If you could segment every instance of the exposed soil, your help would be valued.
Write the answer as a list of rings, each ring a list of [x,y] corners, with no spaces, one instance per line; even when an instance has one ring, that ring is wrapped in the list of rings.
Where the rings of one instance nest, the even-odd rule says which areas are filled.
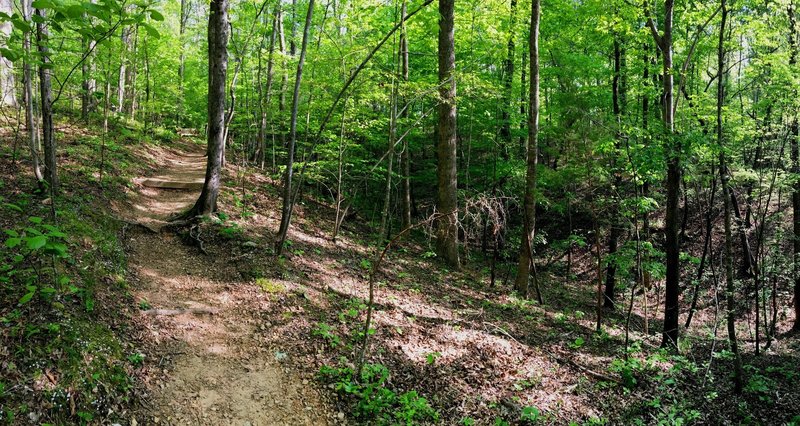
[[[202,182],[205,166],[204,156],[195,147],[188,153],[158,149],[150,153],[160,166],[156,178],[136,179],[137,189],[132,206],[117,206],[118,213],[129,221],[141,224],[146,228],[128,234],[129,266],[132,276],[131,290],[142,311],[135,320],[143,331],[141,336],[148,357],[146,379],[154,390],[153,405],[142,423],[230,425],[322,425],[332,423],[332,418],[309,379],[292,370],[284,361],[288,354],[265,347],[259,335],[270,331],[256,326],[260,302],[266,296],[250,283],[243,281],[226,253],[215,252],[213,247],[206,256],[196,248],[187,245],[175,234],[160,232],[168,217],[189,207],[196,199],[199,191],[194,183]],[[158,189],[148,184],[158,181]]]

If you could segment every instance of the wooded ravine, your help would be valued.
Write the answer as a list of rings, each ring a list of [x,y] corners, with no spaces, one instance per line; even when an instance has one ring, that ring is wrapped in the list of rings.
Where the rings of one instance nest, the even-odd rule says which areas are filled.
[[[0,0],[0,425],[85,425],[488,425],[719,424],[800,425],[800,28],[794,0]]]

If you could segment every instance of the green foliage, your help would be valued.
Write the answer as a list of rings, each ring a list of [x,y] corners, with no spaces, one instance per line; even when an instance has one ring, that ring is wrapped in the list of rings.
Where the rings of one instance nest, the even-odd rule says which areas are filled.
[[[329,324],[323,323],[318,323],[316,328],[313,330],[312,334],[322,337],[324,339],[334,348],[342,344],[342,342],[340,337],[334,333],[334,329]]]
[[[419,395],[414,389],[400,394],[388,387],[389,371],[386,367],[380,364],[365,364],[359,378],[351,367],[339,367],[321,366],[320,373],[322,379],[333,384],[335,390],[353,404],[352,413],[357,420],[384,425],[395,424],[412,425],[427,421],[438,421],[439,415],[430,405],[427,400]]]

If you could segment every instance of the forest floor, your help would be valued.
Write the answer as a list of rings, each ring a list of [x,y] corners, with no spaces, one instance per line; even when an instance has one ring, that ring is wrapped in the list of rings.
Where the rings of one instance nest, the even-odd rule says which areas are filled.
[[[797,377],[797,338],[777,339],[768,357],[745,356],[749,383],[744,396],[732,396],[729,357],[712,355],[712,347],[725,348],[725,335],[714,327],[714,306],[704,303],[682,345],[683,357],[658,352],[659,322],[645,323],[643,315],[658,319],[658,299],[648,299],[649,314],[638,296],[630,320],[631,353],[625,361],[625,309],[603,313],[603,332],[595,332],[593,256],[589,250],[578,251],[570,279],[548,274],[542,277],[545,306],[515,296],[507,290],[508,271],[504,265],[498,272],[498,286],[488,286],[488,269],[447,270],[431,255],[430,242],[414,236],[393,249],[378,276],[372,343],[367,354],[367,378],[353,379],[363,336],[368,276],[376,257],[372,232],[359,218],[348,221],[335,243],[331,238],[333,209],[309,195],[298,205],[284,255],[275,257],[272,247],[280,217],[278,181],[256,169],[240,167],[231,159],[226,169],[219,216],[181,234],[141,232],[130,238],[130,263],[138,278],[135,293],[150,346],[150,377],[157,381],[157,408],[149,414],[172,423],[235,424],[320,424],[345,418],[359,422],[420,423],[441,419],[447,424],[566,423],[598,424],[632,422],[670,424],[695,421],[715,423],[717,419],[761,423],[771,418],[788,422],[800,413],[800,392],[791,384]],[[137,220],[156,231],[168,215],[187,209],[198,191],[140,187],[130,210]],[[195,144],[176,149],[159,149],[151,158],[162,166],[156,181],[201,182],[204,162]],[[473,262],[480,264],[480,253],[471,253]]]
[[[496,285],[491,285],[487,258],[476,248],[465,252],[466,266],[460,271],[448,270],[435,256],[425,232],[419,230],[393,247],[377,275],[373,323],[363,376],[354,377],[362,343],[369,275],[375,263],[377,239],[365,218],[351,214],[335,242],[331,237],[335,210],[323,199],[306,192],[297,204],[284,255],[276,256],[273,249],[280,216],[280,183],[277,171],[242,166],[231,148],[217,214],[189,228],[165,226],[169,217],[188,208],[198,195],[206,164],[200,140],[177,139],[171,131],[118,126],[108,139],[97,129],[69,123],[58,125],[64,194],[57,198],[58,224],[70,253],[51,269],[71,279],[46,294],[50,259],[22,249],[0,251],[0,262],[9,273],[0,284],[0,423],[224,425],[319,424],[648,424],[800,424],[800,339],[787,332],[793,318],[787,308],[779,312],[778,334],[769,351],[754,355],[752,318],[739,314],[738,329],[745,367],[745,389],[741,395],[734,394],[719,295],[709,286],[702,289],[699,309],[691,328],[682,330],[680,356],[658,350],[663,286],[658,280],[647,293],[631,292],[620,277],[620,298],[625,304],[614,311],[602,311],[602,332],[596,332],[596,265],[592,244],[575,250],[569,270],[562,258],[540,272],[544,304],[516,296],[511,289],[513,262],[498,263]],[[52,200],[45,194],[37,194],[25,164],[13,149],[22,145],[0,145],[0,228],[23,233],[43,219],[48,224]],[[690,226],[686,252],[697,253],[696,228]],[[22,277],[42,286],[31,299]],[[789,291],[780,290],[778,306],[789,306]]]
[[[143,225],[145,229],[128,234],[129,269],[132,292],[142,310],[136,321],[145,334],[142,338],[154,353],[147,354],[160,360],[150,375],[154,380],[154,409],[147,415],[146,422],[169,424],[246,425],[319,425],[331,423],[334,418],[306,378],[281,363],[281,352],[271,351],[255,338],[259,301],[258,288],[242,280],[227,256],[211,247],[208,256],[187,245],[175,234],[160,231],[170,216],[188,209],[198,197],[205,173],[205,158],[199,146],[183,146],[188,152],[162,148],[153,152],[153,159],[159,166],[155,176],[135,180],[137,188],[132,205],[118,206],[118,212],[129,221]],[[157,370],[164,367],[162,376]]]

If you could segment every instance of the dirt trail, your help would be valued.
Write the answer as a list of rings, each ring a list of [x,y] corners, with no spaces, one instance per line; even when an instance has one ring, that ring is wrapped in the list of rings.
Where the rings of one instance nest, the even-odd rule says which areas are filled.
[[[223,253],[201,254],[196,248],[187,246],[177,236],[157,232],[170,215],[187,208],[196,200],[199,191],[193,183],[203,180],[205,160],[201,153],[170,152],[161,150],[154,157],[162,167],[155,179],[159,188],[152,187],[146,178],[136,180],[138,189],[132,206],[118,212],[130,221],[142,224],[154,232],[141,231],[131,235],[128,242],[130,249],[129,266],[134,277],[132,291],[144,309],[139,319],[157,348],[151,356],[160,358],[157,369],[163,369],[163,380],[155,379],[154,410],[149,419],[140,419],[138,424],[269,425],[325,425],[333,422],[321,399],[309,383],[280,362],[287,355],[263,346],[258,335],[271,332],[259,327],[256,318],[259,308],[259,288],[242,279]],[[190,189],[167,189],[178,187]]]

